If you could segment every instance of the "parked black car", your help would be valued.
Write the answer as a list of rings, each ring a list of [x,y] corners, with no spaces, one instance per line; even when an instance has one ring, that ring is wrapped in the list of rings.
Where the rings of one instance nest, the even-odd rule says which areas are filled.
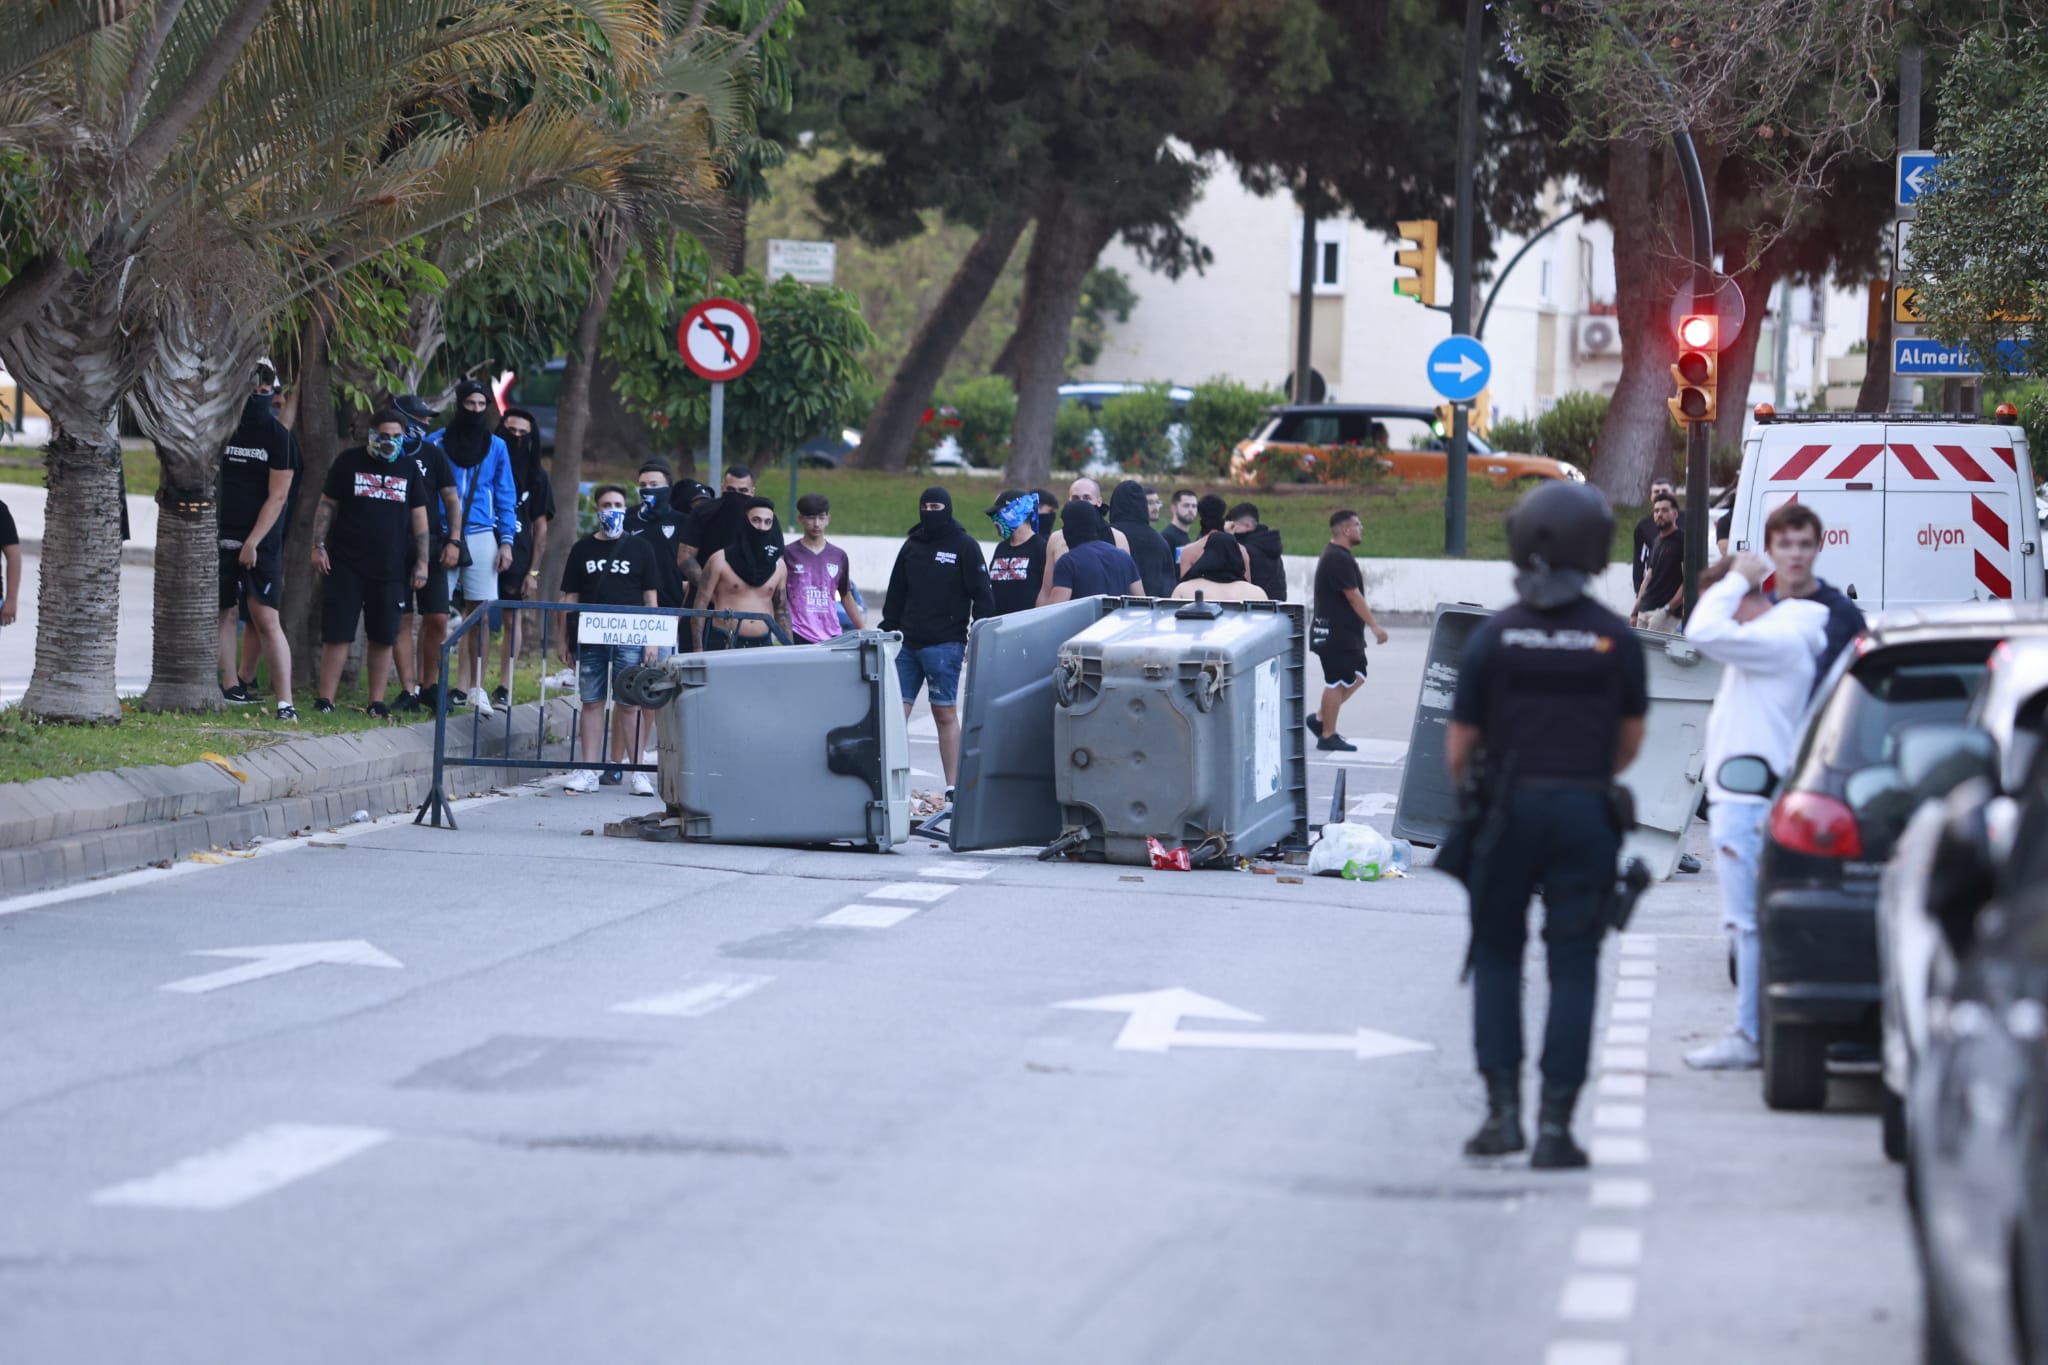
[[[2037,752],[2017,806],[2004,798],[1983,799],[1986,781],[1967,783],[1953,792],[1927,884],[1927,903],[1957,961],[1953,984],[1945,999],[1930,1003],[1925,1048],[1909,1082],[1909,1191],[1925,1275],[1924,1356],[1929,1365],[2015,1365],[2039,1361],[2048,1342],[2048,1102],[2048,753]]]
[[[1823,685],[1802,748],[1771,809],[1758,874],[1764,1100],[1773,1109],[1818,1109],[1826,1103],[1830,1048],[1845,1044],[1874,1061],[1879,1054],[1882,996],[1875,909],[1883,867],[1918,802],[1898,768],[1897,736],[1910,725],[1962,720],[1993,648],[2015,628],[2015,608],[2003,602],[1888,614],[1847,652]]]

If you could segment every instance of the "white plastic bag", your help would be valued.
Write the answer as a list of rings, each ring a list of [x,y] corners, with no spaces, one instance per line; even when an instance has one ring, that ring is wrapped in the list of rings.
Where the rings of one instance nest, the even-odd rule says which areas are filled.
[[[1387,837],[1368,824],[1348,822],[1324,825],[1319,839],[1310,851],[1308,866],[1311,875],[1333,875],[1355,880],[1377,880],[1390,866],[1394,849]]]

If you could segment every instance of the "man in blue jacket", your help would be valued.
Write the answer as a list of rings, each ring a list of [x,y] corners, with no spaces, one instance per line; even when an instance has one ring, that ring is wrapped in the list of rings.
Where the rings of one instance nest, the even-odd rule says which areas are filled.
[[[480,609],[497,599],[498,576],[511,564],[513,543],[518,533],[517,490],[508,450],[503,440],[493,432],[493,404],[487,387],[474,380],[464,380],[456,387],[457,410],[446,427],[427,438],[445,453],[454,474],[456,500],[467,511],[460,541],[467,548],[466,563],[448,570],[451,599],[459,595],[468,611]],[[459,682],[451,681],[451,690],[467,689],[468,700],[480,716],[493,715],[492,705],[482,685],[481,632],[473,630],[461,641]]]

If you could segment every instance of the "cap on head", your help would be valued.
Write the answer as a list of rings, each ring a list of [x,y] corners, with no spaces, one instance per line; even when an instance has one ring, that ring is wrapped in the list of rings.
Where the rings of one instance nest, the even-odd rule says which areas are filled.
[[[440,411],[429,404],[417,394],[406,394],[395,399],[393,405],[408,422],[422,424],[430,423],[438,418]]]

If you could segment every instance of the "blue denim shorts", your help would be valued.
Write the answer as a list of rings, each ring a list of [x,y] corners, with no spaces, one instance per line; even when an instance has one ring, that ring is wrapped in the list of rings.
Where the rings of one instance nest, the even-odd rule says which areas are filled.
[[[579,694],[582,703],[589,704],[603,703],[609,695],[611,681],[620,669],[643,662],[643,654],[652,655],[657,651],[640,646],[622,645],[582,644],[577,647]]]
[[[956,706],[966,649],[965,642],[948,642],[917,648],[903,647],[895,659],[903,699],[907,703],[914,701],[921,687],[928,684],[930,705],[949,707]]]

